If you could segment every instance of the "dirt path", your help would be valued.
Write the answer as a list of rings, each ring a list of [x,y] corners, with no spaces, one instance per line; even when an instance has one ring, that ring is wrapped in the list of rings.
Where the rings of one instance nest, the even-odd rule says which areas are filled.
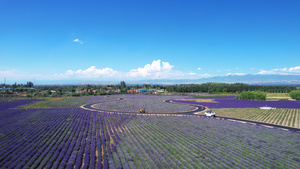
[[[266,98],[275,99],[282,99],[293,100],[295,100],[290,97],[268,97]]]
[[[164,113],[146,113],[149,114],[173,114],[190,115],[197,115],[203,112],[203,115],[206,108],[206,107],[195,105],[191,105],[197,107],[194,110],[183,112]],[[92,103],[90,104],[86,104],[81,106],[81,108],[88,110],[97,111],[105,111],[110,112],[127,113],[135,113],[135,114],[139,112],[126,112],[111,110],[104,110],[96,108],[97,107],[93,106],[100,103]],[[164,102],[171,104],[176,104],[178,103],[174,103],[169,100],[164,100]],[[124,100],[124,98],[119,98],[119,100]],[[181,103],[179,104],[183,104],[185,103]],[[115,101],[114,99],[113,101]]]

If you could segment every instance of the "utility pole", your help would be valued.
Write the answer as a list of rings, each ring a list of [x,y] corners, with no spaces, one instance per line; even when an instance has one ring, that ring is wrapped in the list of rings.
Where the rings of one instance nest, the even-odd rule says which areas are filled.
[[[5,94],[6,86],[6,76],[4,79],[4,85],[3,89],[4,87],[3,94],[3,100],[5,98]]]
[[[34,87],[33,98],[33,103],[34,101],[35,89],[35,79],[34,77],[33,89]]]

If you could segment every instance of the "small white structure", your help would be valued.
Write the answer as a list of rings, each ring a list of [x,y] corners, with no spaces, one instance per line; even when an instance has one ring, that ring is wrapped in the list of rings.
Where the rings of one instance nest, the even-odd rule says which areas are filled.
[[[258,107],[261,109],[277,109],[274,107],[269,107],[266,106],[262,107]]]

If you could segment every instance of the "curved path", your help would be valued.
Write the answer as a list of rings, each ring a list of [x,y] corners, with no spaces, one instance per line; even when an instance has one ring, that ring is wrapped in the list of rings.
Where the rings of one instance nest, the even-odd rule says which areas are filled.
[[[300,133],[300,129],[291,127],[278,125],[260,122],[248,120],[232,118],[228,117],[213,117],[215,118],[221,120],[228,120],[234,122],[245,123],[253,125],[262,126],[269,128],[277,128],[283,130],[291,131],[295,132]],[[196,107],[194,110],[184,112],[164,113],[145,113],[147,114],[166,115],[171,115],[169,114],[176,115],[191,115],[202,116],[206,118],[212,118],[212,117],[208,117],[204,115],[204,111],[206,110],[206,107],[198,106],[199,105],[189,104]],[[139,114],[139,112],[126,112],[110,110],[102,110],[94,107],[94,105],[98,104],[100,103],[89,103],[91,104],[86,104],[81,106],[81,108],[94,111],[116,112],[121,113],[128,113]],[[179,104],[171,102],[171,100],[165,100],[164,102],[172,104]],[[123,98],[118,98],[120,101],[125,99]],[[178,103],[181,104],[187,104],[185,103]],[[112,101],[117,101],[115,100],[109,100]],[[108,102],[110,101],[106,101],[104,102]]]
[[[197,107],[193,110],[182,112],[165,113],[147,113],[150,114],[173,114],[190,115],[197,115],[197,113],[200,113],[206,109],[205,107],[196,105],[191,105],[195,107]],[[138,112],[128,112],[112,110],[103,110],[95,107],[94,105],[98,104],[100,103],[89,103],[91,104],[86,104],[81,106],[81,108],[89,110],[100,111],[116,112],[121,113],[140,113]],[[172,103],[171,100],[166,100],[163,102],[174,104],[176,103]],[[110,101],[106,101],[104,102],[117,101],[115,100],[108,100]],[[118,98],[120,101],[125,99],[123,98]],[[180,104],[184,104],[186,103],[182,103]]]

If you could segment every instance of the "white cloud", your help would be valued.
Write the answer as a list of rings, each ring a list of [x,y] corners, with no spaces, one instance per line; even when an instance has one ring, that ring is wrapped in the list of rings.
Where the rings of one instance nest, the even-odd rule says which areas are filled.
[[[0,77],[4,78],[5,77],[12,79],[28,80],[32,79],[45,80],[70,80],[74,79],[78,80],[82,79],[83,80],[93,80],[97,81],[102,80],[132,80],[155,79],[193,79],[211,77],[213,76],[209,74],[198,74],[194,72],[185,72],[174,70],[174,65],[172,65],[168,62],[163,62],[160,60],[154,60],[153,62],[142,67],[136,68],[126,72],[121,72],[108,67],[100,68],[96,68],[96,66],[91,66],[85,69],[80,69],[74,70],[70,69],[62,73],[56,73],[51,75],[43,74],[33,74],[29,72],[19,71],[15,70],[1,71],[0,69]]]
[[[78,39],[74,39],[76,40],[73,40],[73,42],[76,42],[82,44],[84,43],[80,40]]]
[[[300,66],[296,66],[296,67],[293,68],[292,66],[289,70],[289,72],[300,73]]]
[[[288,68],[276,69],[266,70],[262,70],[262,68],[258,74],[272,74],[287,75],[300,75],[300,66],[295,66],[297,67],[292,67],[288,69]]]
[[[128,78],[129,77],[145,77],[154,78],[167,77],[167,76],[172,74],[172,72],[170,72],[174,66],[170,65],[169,62],[162,62],[161,64],[161,60],[154,60],[151,64],[147,64],[142,68],[135,69],[129,70],[131,71],[127,73]]]
[[[75,71],[71,70],[67,70],[64,74],[55,74],[54,77],[61,78],[81,78],[86,79],[93,78],[106,77],[106,78],[115,76],[118,72],[112,69],[107,67],[102,69],[97,69],[96,66],[91,66],[91,67],[84,70],[78,69],[80,70]]]
[[[96,66],[91,66],[91,67],[84,70],[80,69],[75,71],[73,70],[68,70],[64,73],[62,74],[54,74],[54,77],[57,78],[61,79],[66,78],[71,79],[69,78],[76,79],[87,79],[98,78],[100,77],[104,79],[124,79],[124,78],[132,80],[137,79],[150,79],[169,78],[173,78],[181,76],[190,75],[195,75],[193,74],[189,74],[187,73],[185,74],[181,72],[172,70],[174,66],[172,65],[168,62],[163,62],[160,60],[154,60],[151,64],[147,64],[143,67],[142,68],[140,67],[136,69],[132,69],[128,72],[119,72],[107,67],[102,69],[97,69]]]
[[[166,71],[167,71],[171,70],[174,66],[172,66],[168,63],[170,62],[162,62],[163,66],[163,68],[162,69]]]
[[[197,68],[197,70],[202,70],[202,68]]]
[[[184,72],[176,70],[173,70],[174,66],[175,65],[172,65],[168,62],[163,62],[160,60],[154,60],[151,64],[147,64],[143,67],[138,67],[140,68],[130,70],[128,73],[125,73],[127,78],[142,79],[192,79],[210,77],[212,76],[208,74],[199,74],[192,72]]]

